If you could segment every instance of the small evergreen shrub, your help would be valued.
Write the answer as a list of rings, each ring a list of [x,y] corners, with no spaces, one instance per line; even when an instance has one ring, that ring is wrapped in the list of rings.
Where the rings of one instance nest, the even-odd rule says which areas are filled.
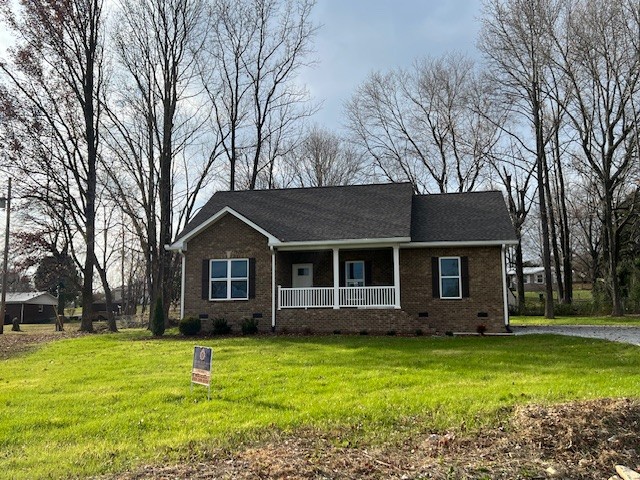
[[[478,324],[476,328],[476,332],[481,335],[484,335],[487,330],[487,326],[484,324]]]
[[[415,331],[415,335],[418,336],[423,336],[424,334],[423,330],[421,329],[416,329]]]
[[[337,330],[333,330],[333,334],[335,335],[339,335],[341,334],[341,330],[335,329]]]
[[[368,331],[366,330],[362,330],[358,333],[361,335],[368,335]]]
[[[165,321],[162,300],[159,296],[154,307],[154,313],[152,318],[151,331],[154,336],[162,336],[165,331]]]
[[[389,336],[394,336],[396,335],[396,331],[394,330],[390,330],[386,332],[386,335]]]
[[[258,319],[252,318],[248,318],[243,321],[241,327],[243,336],[244,335],[253,335],[257,333],[258,333]]]
[[[220,335],[229,334],[231,331],[231,327],[225,318],[218,318],[213,320],[213,334]]]
[[[192,336],[196,335],[200,333],[201,327],[201,322],[200,318],[194,317],[187,317],[180,320],[179,325],[179,329],[180,333],[186,336]]]

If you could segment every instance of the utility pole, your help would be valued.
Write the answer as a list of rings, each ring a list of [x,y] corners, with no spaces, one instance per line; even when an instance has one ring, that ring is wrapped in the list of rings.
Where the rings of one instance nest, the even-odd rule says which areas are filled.
[[[4,334],[3,333],[6,310],[7,273],[8,257],[9,243],[10,219],[11,188],[11,178],[8,178],[8,184],[7,197],[3,199],[0,197],[0,208],[4,202],[4,206],[6,211],[5,240],[2,273],[2,287],[0,303],[0,312],[1,316],[0,325],[0,334]]]

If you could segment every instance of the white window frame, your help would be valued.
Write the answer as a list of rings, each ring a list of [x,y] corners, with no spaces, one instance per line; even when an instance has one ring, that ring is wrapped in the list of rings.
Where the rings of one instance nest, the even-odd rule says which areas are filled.
[[[39,313],[43,313],[44,311],[44,305],[40,304],[42,305],[39,305],[38,312]]]
[[[439,263],[439,276],[440,298],[445,300],[449,299],[454,300],[458,299],[462,299],[462,286],[461,257],[439,257],[438,261]],[[444,296],[443,279],[458,279],[458,288],[459,296]],[[446,276],[442,274],[442,260],[457,260],[458,268],[458,275],[455,276],[449,275]]]
[[[543,284],[544,282],[544,274],[542,273],[537,273],[535,276],[535,283],[538,284]]]
[[[233,258],[231,259],[210,259],[209,268],[209,301],[241,301],[249,299],[249,258]],[[247,296],[242,298],[236,297],[231,297],[231,285],[232,281],[242,281],[246,281],[247,287]],[[227,298],[212,298],[212,285],[214,281],[226,281],[227,285],[226,289],[227,293]],[[231,277],[231,262],[235,261],[245,261],[246,265],[247,277]],[[227,277],[213,277],[213,262],[227,262]]]
[[[365,280],[366,276],[365,269],[366,268],[364,260],[356,260],[354,261],[345,261],[345,287],[351,287],[366,286],[366,282]],[[360,279],[349,279],[349,265],[358,263],[362,264],[362,278]],[[353,283],[358,283],[361,280],[362,285],[354,285]],[[350,286],[349,282],[352,282]]]

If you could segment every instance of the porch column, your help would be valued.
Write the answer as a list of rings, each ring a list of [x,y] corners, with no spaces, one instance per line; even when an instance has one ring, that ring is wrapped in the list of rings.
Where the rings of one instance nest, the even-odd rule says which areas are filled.
[[[333,309],[339,309],[339,283],[340,279],[339,270],[339,250],[336,246],[333,249],[333,284],[334,302]]]
[[[400,276],[399,253],[399,246],[394,244],[393,249],[393,259],[394,279],[395,303],[394,308],[399,309],[401,308],[400,293]]]

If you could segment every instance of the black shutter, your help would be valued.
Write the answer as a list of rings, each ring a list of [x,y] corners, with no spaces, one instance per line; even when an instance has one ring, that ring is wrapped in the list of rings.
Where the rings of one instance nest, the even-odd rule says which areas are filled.
[[[345,264],[345,262],[339,262],[339,286],[341,287],[345,287],[346,285]]]
[[[469,286],[469,272],[468,257],[464,256],[466,257],[461,257],[461,275],[462,293],[462,297],[470,297]]]
[[[433,298],[440,298],[440,288],[439,261],[439,257],[431,257],[432,275],[432,292]]]
[[[373,284],[372,275],[373,272],[372,267],[372,260],[368,260],[364,262],[364,285],[366,286],[370,286]]]
[[[249,271],[248,269],[249,278],[248,280],[249,284],[248,286],[249,290],[248,298],[255,298],[256,280],[256,271],[255,258],[248,258],[248,263]]]
[[[210,260],[208,259],[202,259],[202,288],[201,295],[203,300],[209,300],[210,286],[210,276],[209,272]]]

